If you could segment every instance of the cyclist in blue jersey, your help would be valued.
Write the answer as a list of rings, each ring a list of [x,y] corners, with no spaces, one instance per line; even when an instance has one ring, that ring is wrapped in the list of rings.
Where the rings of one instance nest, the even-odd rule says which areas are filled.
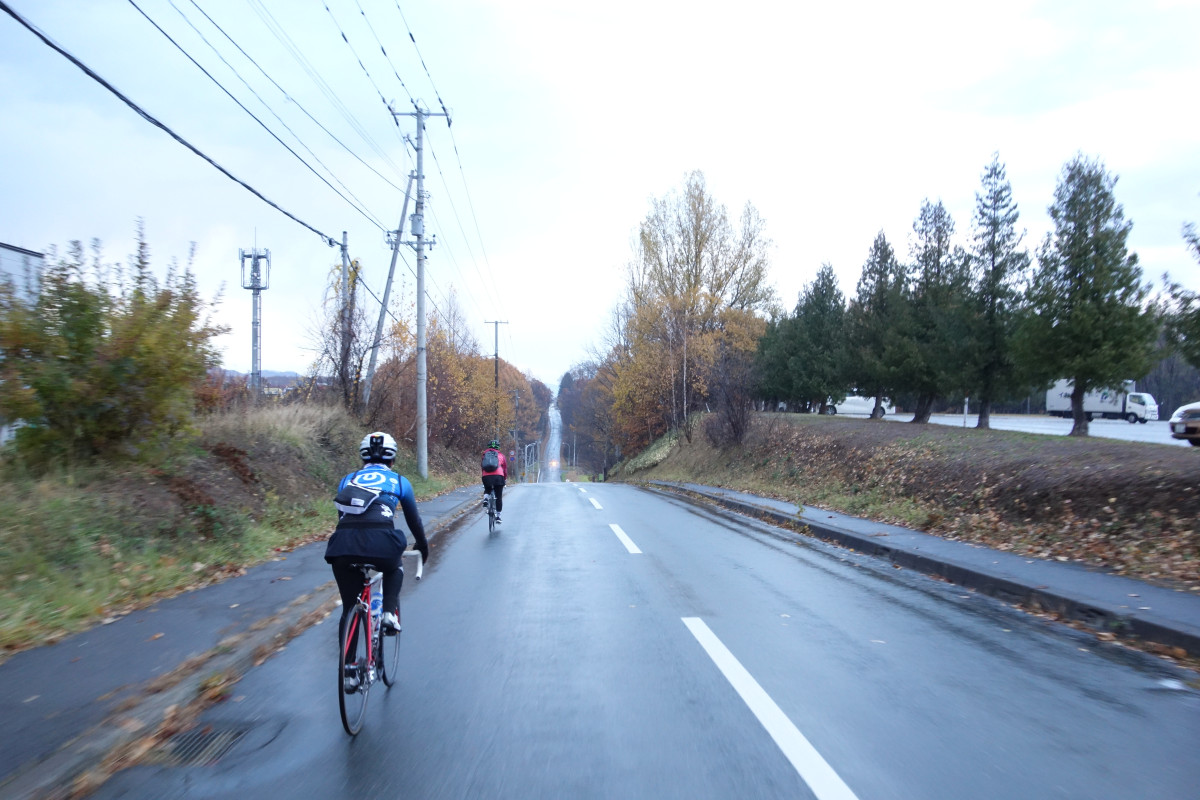
[[[423,560],[428,561],[429,548],[411,484],[408,479],[391,470],[398,450],[394,437],[378,430],[363,438],[359,450],[364,467],[347,475],[341,480],[335,503],[339,512],[338,525],[328,541],[324,558],[331,565],[343,604],[342,625],[349,610],[354,607],[363,587],[363,574],[352,564],[370,564],[382,574],[383,610],[381,621],[385,631],[399,629],[399,597],[403,576],[400,559],[408,544],[404,532],[395,525],[396,509],[399,507]]]

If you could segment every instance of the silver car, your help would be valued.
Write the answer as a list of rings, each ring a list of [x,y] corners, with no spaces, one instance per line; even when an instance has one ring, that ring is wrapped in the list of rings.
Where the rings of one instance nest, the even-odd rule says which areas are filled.
[[[1173,438],[1187,441],[1194,446],[1200,446],[1200,402],[1195,402],[1180,407],[1174,412],[1169,421],[1170,434]]]

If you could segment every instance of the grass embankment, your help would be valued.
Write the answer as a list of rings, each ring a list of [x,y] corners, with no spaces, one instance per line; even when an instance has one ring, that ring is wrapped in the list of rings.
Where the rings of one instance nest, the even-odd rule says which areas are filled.
[[[619,468],[616,479],[689,481],[730,488],[886,522],[1032,556],[1073,560],[1171,586],[1200,590],[1200,454],[1193,449],[1092,438],[1056,437],[991,430],[802,415],[759,414],[743,446],[720,449],[709,445],[699,424],[690,443],[682,438],[663,439]]]
[[[356,450],[364,430],[339,409],[298,406],[275,406],[214,416],[201,421],[200,436],[167,461],[156,465],[98,465],[36,477],[23,474],[14,465],[4,465],[0,489],[0,660],[18,650],[47,642],[177,592],[226,578],[300,544],[329,535],[334,517],[330,499],[340,477],[358,465]],[[419,500],[474,480],[451,455],[433,453],[429,480],[417,478],[414,458],[402,454],[396,468],[411,479]]]

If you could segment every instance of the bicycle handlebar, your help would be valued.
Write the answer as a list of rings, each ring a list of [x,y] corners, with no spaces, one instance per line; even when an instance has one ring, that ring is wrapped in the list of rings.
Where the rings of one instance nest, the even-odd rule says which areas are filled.
[[[423,574],[423,568],[424,560],[421,556],[420,552],[413,550],[407,550],[403,552],[403,557],[415,556],[418,562],[415,577],[417,581],[421,581]]]

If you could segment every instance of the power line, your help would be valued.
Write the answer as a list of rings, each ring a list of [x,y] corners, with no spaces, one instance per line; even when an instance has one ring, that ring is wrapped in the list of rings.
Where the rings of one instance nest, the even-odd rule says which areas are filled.
[[[356,205],[340,192],[323,176],[297,153],[220,83],[181,46],[138,6],[135,0],[127,0],[130,4],[184,55],[244,111],[253,119],[273,138],[340,197],[344,200],[363,216],[382,230],[386,230],[382,224],[372,217],[363,209]]]
[[[433,156],[443,185],[447,190],[447,196],[450,200],[452,212],[456,219],[464,243],[468,250],[471,262],[485,287],[489,283],[489,279],[480,271],[472,250],[470,242],[463,225],[462,218],[455,204],[439,160],[431,145],[431,152]],[[355,0],[356,4],[364,21],[380,48],[381,52],[391,68],[397,80],[408,96],[415,108],[419,105],[412,95],[403,79],[400,75],[369,19],[359,0]],[[448,127],[451,131],[451,137],[453,142],[452,129],[449,124],[450,120],[449,112],[437,89],[436,85],[420,51],[415,38],[397,2],[396,6],[406,30],[432,87],[443,114],[447,117]],[[382,98],[378,87],[345,33],[341,28],[327,4],[326,10],[334,20],[343,39],[357,58],[360,66]],[[460,277],[464,278],[463,287],[470,302],[477,307],[482,308],[482,306],[471,290],[471,281],[466,281],[460,266],[458,270]],[[468,200],[475,223],[476,232],[479,236],[482,247],[482,237],[479,233],[479,227],[470,198],[468,189]],[[433,279],[431,274],[426,277],[433,283],[448,304],[449,299]],[[444,241],[443,246],[448,250],[451,261],[458,266],[457,260]],[[436,221],[437,217],[431,208],[430,213]],[[460,175],[462,172],[461,157],[459,159]],[[466,189],[465,174],[463,174],[464,187]],[[454,147],[457,156],[458,150],[455,142]],[[486,249],[483,254],[486,260]]]
[[[443,185],[446,189],[448,199],[462,235],[473,265],[482,282],[489,285],[485,287],[494,295],[497,294],[495,285],[490,276],[479,269],[479,265],[475,259],[467,234],[463,227],[462,220],[455,205],[438,158],[436,152],[431,143],[430,152]]]
[[[364,209],[365,203],[353,193],[321,159],[304,142],[295,132],[254,89],[241,75],[235,67],[229,63],[220,52],[204,35],[192,22],[175,3],[174,0],[169,0],[172,6],[199,37],[230,70],[243,84],[246,88],[277,120],[296,140],[309,154],[346,192],[357,204],[351,203],[352,206],[382,229],[382,224],[375,218],[367,214]],[[221,84],[199,65],[198,62],[170,37],[157,24],[150,20],[153,25],[179,49],[199,68],[207,75],[232,98],[234,96],[226,90]],[[145,12],[140,9],[132,0],[130,0],[131,4],[146,16]],[[246,111],[245,106],[238,102],[235,97],[235,102]],[[255,117],[256,121],[265,128],[267,127]],[[349,203],[346,197],[339,192],[338,194]],[[282,141],[276,136],[275,138],[282,144]],[[309,167],[313,171],[316,175],[316,171]],[[147,20],[151,19],[147,16]]]
[[[367,78],[379,96],[381,101],[391,115],[391,109],[384,95],[366,67],[358,53],[341,27],[327,3],[322,3],[325,8],[342,38],[351,51]],[[399,123],[396,121],[397,128]]]
[[[298,101],[293,97],[277,82],[206,12],[194,0],[190,0],[193,6],[246,58],[284,95],[285,99],[294,104],[315,124],[348,153],[394,189],[402,191],[401,187],[394,183],[361,157],[325,126]]]
[[[443,112],[446,116],[448,128],[451,127],[451,119],[450,114],[445,104],[442,100],[418,46],[401,8],[398,1],[396,0],[396,7],[415,50],[428,78]]]
[[[409,24],[398,1],[396,0],[395,5],[411,42],[442,110],[446,115],[452,145],[461,176],[469,210],[472,217],[484,262],[490,275],[491,270],[489,260],[463,166],[461,157],[450,121],[450,114],[442,98]],[[451,204],[468,248],[469,254],[477,272],[480,272],[465,232],[462,228],[462,223],[452,199]],[[451,195],[435,151],[430,145],[430,149],[447,192],[447,197]],[[491,286],[491,292],[495,294],[495,287]],[[484,274],[480,273],[482,279]]]
[[[292,220],[317,234],[331,247],[335,245],[334,239],[292,214],[234,175],[139,106],[75,57],[54,42],[10,7],[4,0],[0,0],[0,9],[7,13],[41,40],[46,45],[60,54],[91,78],[108,90],[145,120],[166,133],[179,143],[207,162],[223,174]]]
[[[397,175],[402,177],[403,173],[386,152],[374,141],[365,128],[342,101],[338,95],[307,60],[303,54],[260,0],[248,0],[251,7],[274,36],[306,73],[326,98],[375,153],[394,170]]]
[[[462,281],[463,288],[466,293],[467,301],[481,313],[485,312],[485,307],[471,289],[473,281],[467,280],[452,248],[448,242],[439,242],[446,252],[447,256],[457,270]],[[429,205],[429,213],[436,227],[442,227],[438,216]]]
[[[387,52],[383,44],[362,7],[361,3],[355,0],[357,6],[364,21],[374,37],[380,48],[381,52],[391,67],[394,75],[415,107],[416,102],[404,81],[399,74],[395,66]]]

